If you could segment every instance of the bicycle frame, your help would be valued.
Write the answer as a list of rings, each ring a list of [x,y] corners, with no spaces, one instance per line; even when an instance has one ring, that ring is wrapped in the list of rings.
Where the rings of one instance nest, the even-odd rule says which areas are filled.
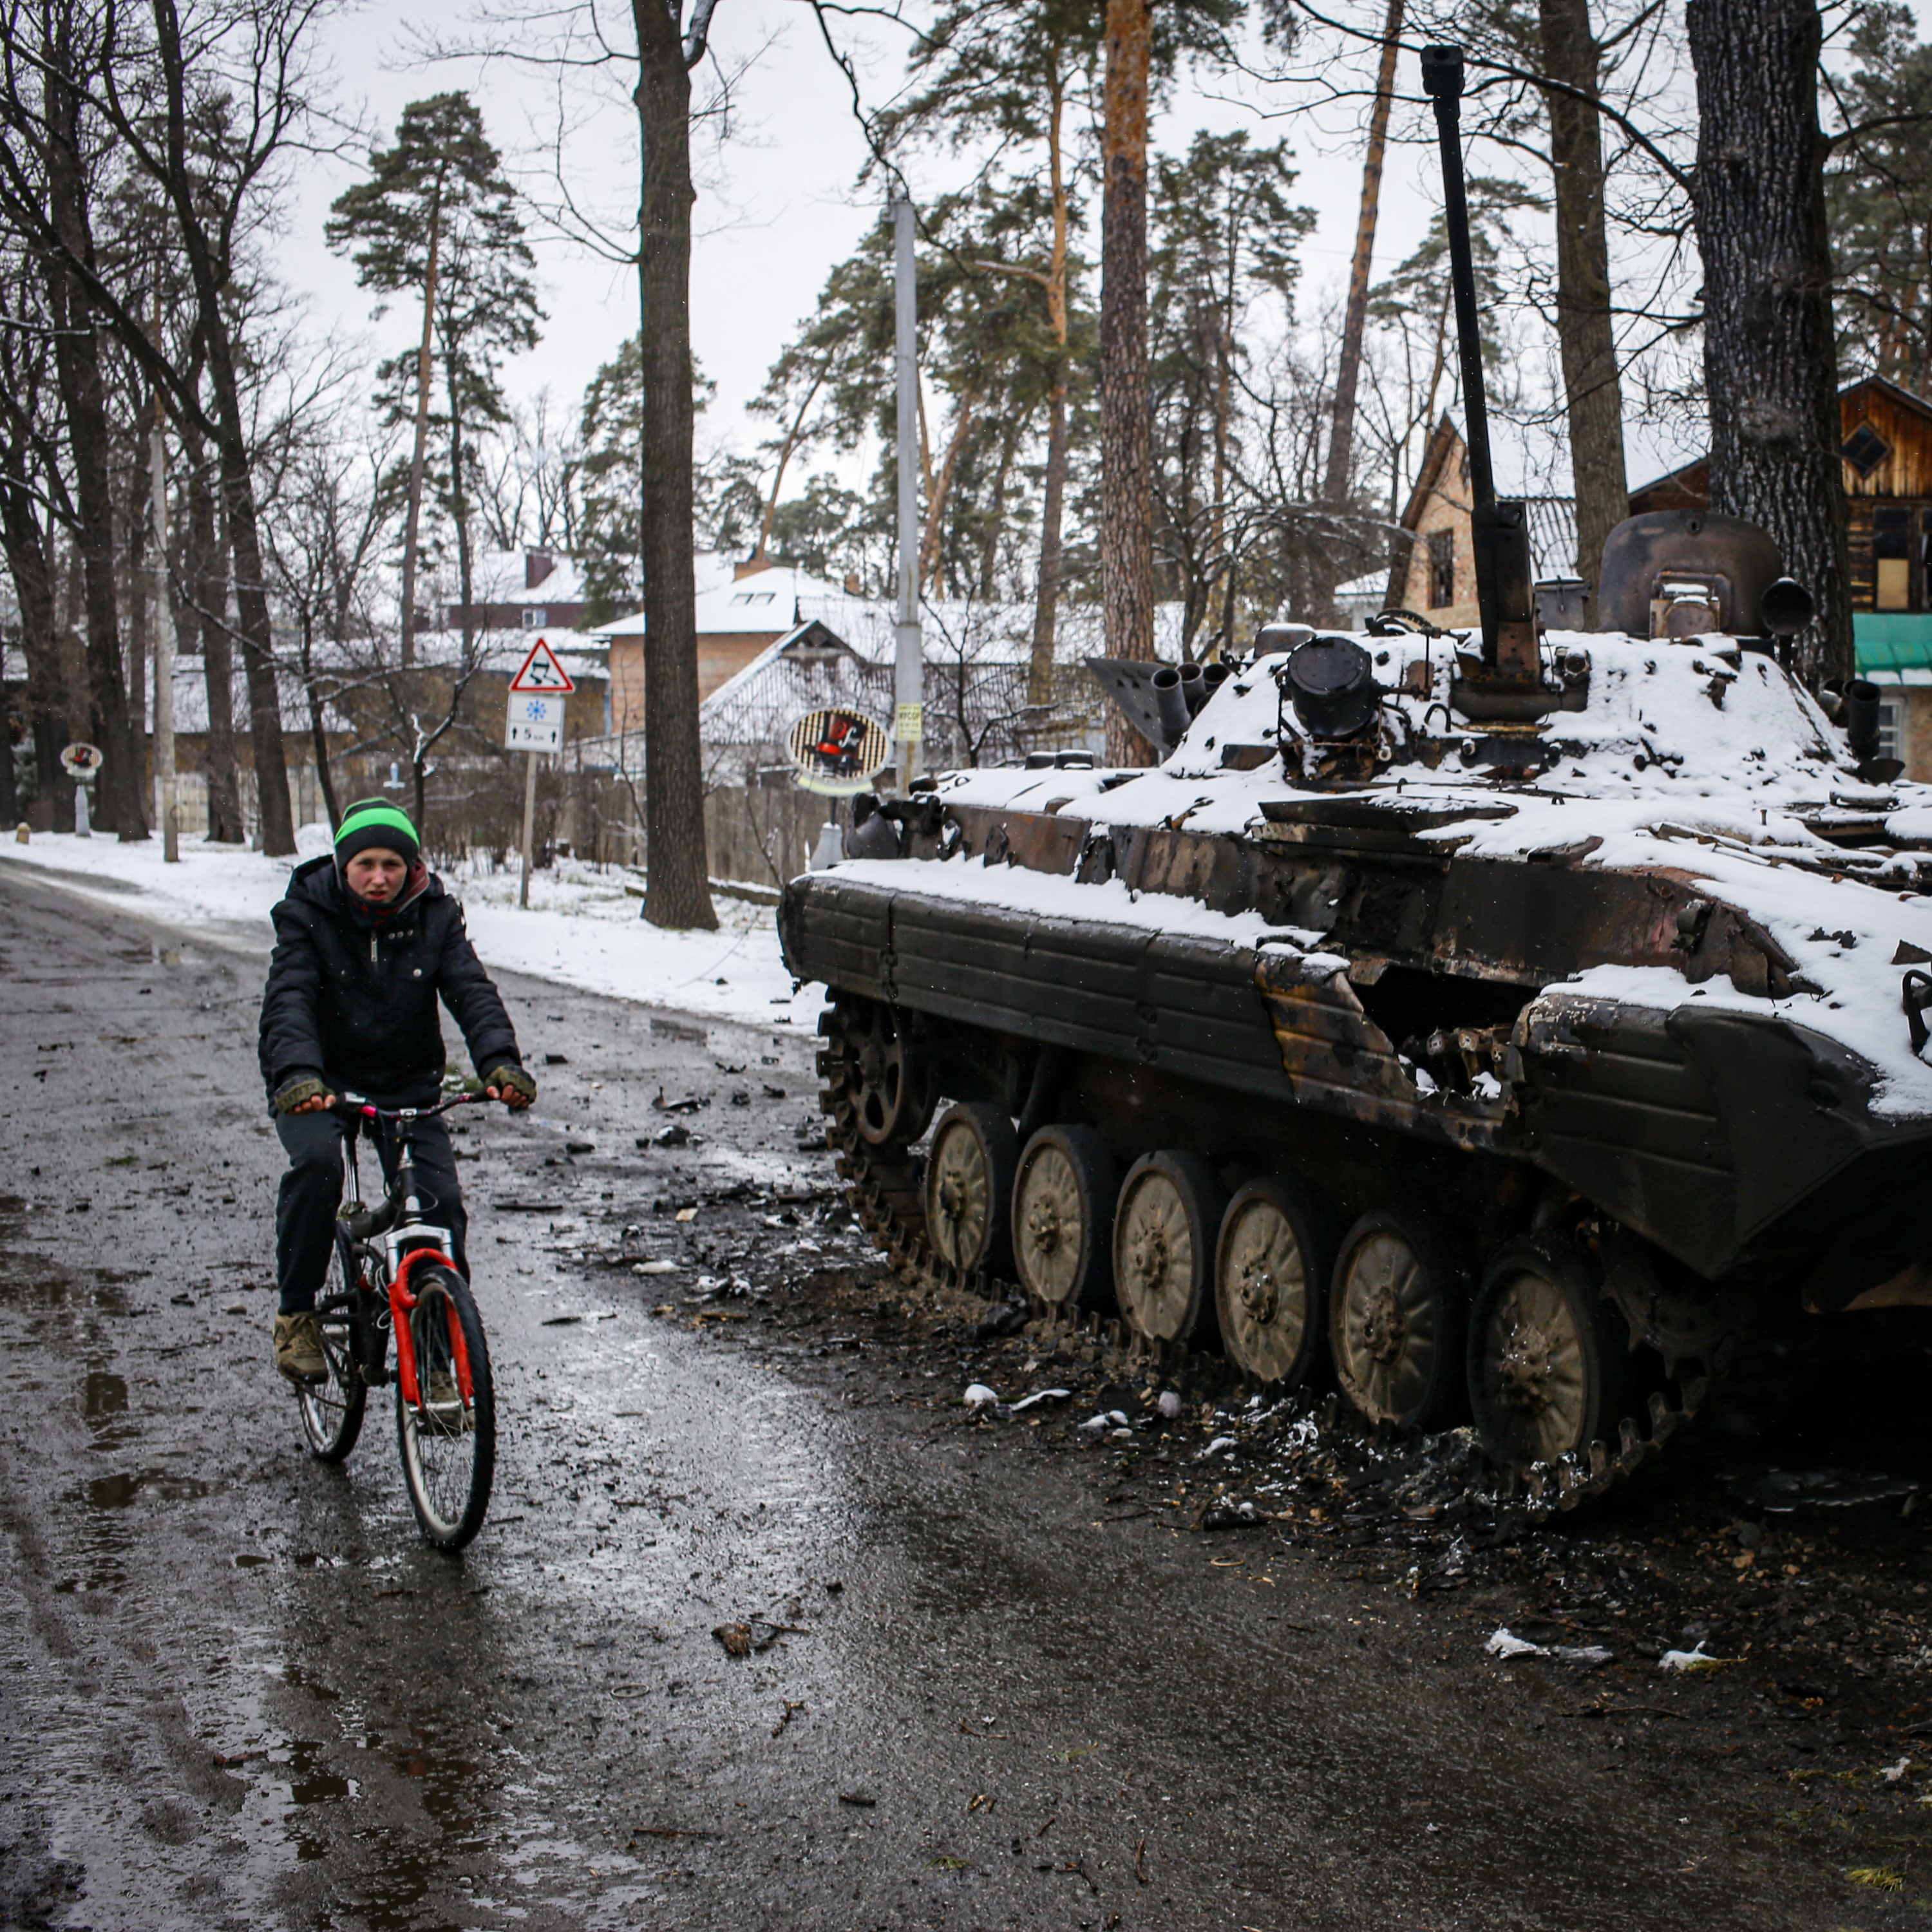
[[[424,1406],[408,1316],[420,1306],[409,1278],[419,1263],[454,1263],[453,1242],[448,1231],[420,1219],[428,1210],[416,1190],[412,1143],[415,1124],[487,1096],[460,1094],[426,1108],[382,1109],[356,1095],[344,1094],[334,1110],[350,1121],[346,1151],[352,1184],[360,1197],[356,1140],[363,1120],[398,1129],[398,1159],[381,1206],[372,1210],[355,1209],[343,1216],[357,1266],[354,1293],[383,1294],[397,1345],[397,1374],[403,1397],[413,1408]],[[466,1407],[473,1401],[473,1382],[466,1345],[454,1304],[445,1301],[459,1392]],[[387,1351],[374,1310],[362,1310],[369,1324],[363,1370],[365,1382],[380,1382]],[[371,1282],[365,1263],[374,1263],[376,1280]]]

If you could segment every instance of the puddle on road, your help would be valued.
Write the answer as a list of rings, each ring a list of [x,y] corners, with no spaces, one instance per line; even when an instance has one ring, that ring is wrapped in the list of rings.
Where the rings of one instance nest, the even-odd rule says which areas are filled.
[[[163,1470],[151,1468],[94,1479],[83,1486],[82,1493],[88,1507],[98,1511],[129,1507],[141,1495],[152,1495],[163,1501],[197,1500],[209,1495],[214,1486],[208,1481]]]
[[[124,1377],[110,1372],[94,1371],[86,1375],[83,1384],[83,1415],[91,1424],[124,1414],[128,1406],[128,1388]]]

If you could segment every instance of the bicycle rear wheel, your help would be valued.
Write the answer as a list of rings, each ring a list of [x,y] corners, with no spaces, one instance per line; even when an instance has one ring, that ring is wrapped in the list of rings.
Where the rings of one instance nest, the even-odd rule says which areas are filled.
[[[304,1439],[312,1456],[327,1463],[344,1462],[356,1444],[364,1418],[368,1388],[362,1372],[356,1312],[358,1305],[356,1268],[346,1238],[338,1232],[318,1307],[318,1326],[328,1373],[321,1382],[302,1385],[299,1392],[300,1417]]]
[[[436,1548],[454,1552],[467,1545],[482,1526],[493,1480],[495,1442],[494,1394],[486,1340],[471,1291],[453,1268],[424,1265],[409,1277],[418,1304],[407,1318],[415,1360],[418,1400],[410,1402],[398,1377],[397,1416],[399,1450],[412,1504],[424,1538]],[[462,1332],[470,1388],[465,1396],[452,1337],[452,1312]]]

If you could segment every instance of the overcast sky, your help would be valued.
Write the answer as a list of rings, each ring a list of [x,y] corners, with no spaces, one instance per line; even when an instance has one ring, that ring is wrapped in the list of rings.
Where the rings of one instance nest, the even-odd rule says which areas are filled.
[[[855,187],[864,152],[847,83],[826,56],[810,8],[793,0],[718,0],[712,41],[718,60],[734,73],[732,137],[702,158],[692,280],[693,335],[702,365],[718,388],[704,433],[748,451],[764,431],[741,411],[812,304],[830,268],[852,251],[878,204]],[[574,195],[620,226],[637,197],[629,110],[615,88],[580,76],[561,86],[557,78],[500,58],[426,58],[426,43],[502,44],[506,36],[476,26],[476,0],[422,0],[406,9],[374,5],[335,16],[328,42],[341,104],[386,140],[405,102],[434,92],[466,86],[480,102],[488,132],[533,194],[548,201],[558,151]],[[1185,88],[1155,122],[1156,146],[1182,150],[1196,128],[1248,127],[1258,142],[1289,137],[1300,172],[1294,195],[1316,211],[1319,223],[1303,249],[1304,313],[1345,284],[1361,189],[1358,103],[1312,111],[1306,92],[1249,86],[1243,99]],[[542,343],[508,370],[511,393],[526,400],[547,386],[554,406],[574,416],[586,381],[636,326],[634,276],[556,236],[536,233],[542,301],[548,316]],[[350,266],[330,256],[320,241],[328,203],[356,174],[356,153],[304,168],[291,200],[280,272],[309,300],[318,334],[340,338],[363,331],[390,353],[413,334],[409,322],[376,324]],[[1433,146],[1406,146],[1391,150],[1376,253],[1378,275],[1400,261],[1425,230],[1436,188]],[[904,40],[880,30],[857,46],[867,105],[884,103],[904,74]],[[1630,452],[1633,478],[1678,456],[1647,434]],[[922,196],[956,178],[958,164],[936,162],[911,175]],[[604,0],[614,32],[628,28],[628,8]]]
[[[712,45],[733,70],[733,135],[720,152],[702,156],[692,280],[692,333],[704,370],[719,386],[709,426],[749,448],[763,427],[742,425],[741,409],[811,308],[830,268],[854,250],[878,202],[855,187],[864,152],[847,83],[826,56],[809,8],[787,0],[718,0]],[[478,100],[490,134],[537,195],[545,195],[559,122],[556,80],[501,60],[424,58],[424,38],[477,39],[468,0],[436,0],[404,10],[372,8],[337,17],[328,40],[342,103],[386,140],[406,102],[447,88],[467,87]],[[1294,194],[1318,212],[1321,224],[1304,250],[1307,300],[1345,284],[1360,188],[1359,146],[1338,115],[1325,131],[1306,112],[1274,122],[1258,110],[1298,106],[1286,89],[1247,104],[1184,92],[1155,124],[1156,146],[1180,150],[1197,127],[1249,127],[1258,142],[1290,137],[1300,171]],[[511,392],[526,397],[547,385],[555,402],[574,410],[589,377],[636,326],[634,277],[560,238],[536,236],[546,322],[542,342],[508,370]],[[391,353],[412,331],[394,314],[378,325],[348,263],[332,258],[320,242],[328,203],[356,175],[354,155],[304,169],[291,201],[280,272],[309,300],[320,334],[370,333]],[[611,92],[580,80],[567,89],[572,127],[563,148],[574,192],[620,221],[637,195],[628,112]],[[1426,224],[1429,208],[1419,176],[1434,176],[1433,153],[1412,148],[1391,155],[1377,250],[1378,269],[1400,260]],[[903,73],[903,45],[881,35],[861,51],[868,104],[882,103]],[[912,175],[915,190],[945,186],[957,164],[939,163]]]

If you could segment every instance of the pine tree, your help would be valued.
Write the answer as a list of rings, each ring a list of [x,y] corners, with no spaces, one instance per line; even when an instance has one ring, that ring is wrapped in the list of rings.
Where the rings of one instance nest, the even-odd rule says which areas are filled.
[[[453,92],[409,104],[403,112],[392,146],[370,152],[369,178],[348,189],[335,201],[325,231],[331,248],[353,255],[359,284],[386,297],[420,292],[421,322],[413,349],[383,365],[382,376],[412,374],[414,432],[405,502],[400,655],[404,668],[413,663],[419,539],[436,362],[441,358],[449,398],[450,490],[459,513],[465,500],[464,422],[502,410],[494,371],[501,353],[532,344],[540,315],[530,272],[534,264],[498,152],[485,137],[480,112],[466,94]],[[458,532],[467,575],[467,541],[460,514]]]

